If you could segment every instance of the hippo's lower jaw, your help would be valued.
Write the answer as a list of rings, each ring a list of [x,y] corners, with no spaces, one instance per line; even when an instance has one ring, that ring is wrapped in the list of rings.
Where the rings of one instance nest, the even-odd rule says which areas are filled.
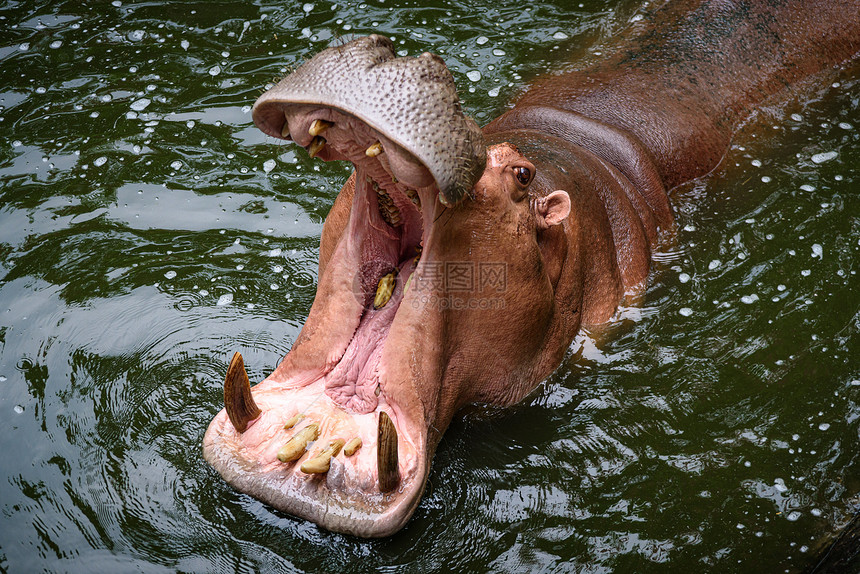
[[[433,255],[421,252],[434,217],[439,190],[421,163],[354,117],[331,108],[306,106],[282,111],[292,139],[324,159],[349,159],[356,167],[350,219],[321,275],[317,295],[306,325],[287,357],[274,373],[251,390],[240,358],[231,364],[225,387],[225,407],[210,424],[204,439],[204,458],[234,487],[284,512],[311,520],[327,529],[367,537],[387,536],[399,530],[414,512],[423,491],[438,436],[428,440],[432,406],[416,389],[439,376],[414,359],[421,350],[412,333],[422,330],[424,308],[419,304],[422,263]],[[353,445],[360,440],[360,447],[348,457],[340,448]]]

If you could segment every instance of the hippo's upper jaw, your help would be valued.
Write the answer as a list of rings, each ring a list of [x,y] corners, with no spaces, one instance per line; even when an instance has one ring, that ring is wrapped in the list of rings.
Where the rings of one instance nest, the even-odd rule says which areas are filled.
[[[251,390],[239,357],[233,360],[225,386],[225,407],[210,424],[204,439],[204,457],[230,484],[276,508],[313,521],[328,529],[366,537],[387,536],[400,529],[414,512],[424,488],[435,447],[448,421],[459,398],[443,390],[444,359],[439,344],[445,323],[435,318],[439,309],[419,302],[427,293],[417,285],[431,276],[426,263],[435,261],[433,223],[448,205],[459,203],[483,173],[486,155],[479,127],[462,113],[450,73],[435,55],[395,59],[390,40],[373,36],[323,51],[259,98],[253,109],[254,122],[268,135],[292,140],[323,160],[349,160],[355,165],[354,187],[348,184],[340,198],[351,203],[350,215],[327,261],[321,260],[317,295],[304,328],[278,370]],[[359,438],[361,446],[349,457],[340,449]]]

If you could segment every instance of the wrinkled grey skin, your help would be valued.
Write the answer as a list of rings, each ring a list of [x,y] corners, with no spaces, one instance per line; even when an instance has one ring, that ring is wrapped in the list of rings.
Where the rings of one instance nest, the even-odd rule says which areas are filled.
[[[254,122],[268,135],[279,138],[283,137],[284,105],[321,105],[342,110],[363,121],[409,153],[426,167],[439,189],[441,201],[448,206],[458,203],[481,177],[486,164],[486,154],[481,130],[473,120],[463,114],[452,75],[439,56],[427,52],[416,58],[395,58],[392,42],[384,36],[373,35],[354,40],[342,46],[329,48],[319,53],[261,96],[253,107]]]

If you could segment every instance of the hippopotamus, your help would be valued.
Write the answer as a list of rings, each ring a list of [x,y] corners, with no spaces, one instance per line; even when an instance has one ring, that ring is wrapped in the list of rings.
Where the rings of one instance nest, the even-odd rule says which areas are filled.
[[[674,0],[629,27],[613,44],[602,61],[537,78],[508,111],[482,128],[464,114],[450,71],[439,56],[396,57],[391,41],[377,34],[324,49],[257,99],[252,120],[268,136],[294,142],[322,161],[347,160],[355,166],[324,223],[320,244],[318,288],[308,318],[288,354],[270,376],[252,388],[239,353],[231,359],[224,383],[225,407],[210,424],[203,441],[204,457],[231,486],[280,510],[334,531],[365,537],[389,536],[404,526],[420,502],[436,447],[455,414],[470,402],[504,406],[521,401],[558,367],[579,329],[610,321],[622,300],[641,294],[649,275],[652,249],[673,232],[673,214],[668,190],[717,168],[737,127],[761,104],[785,93],[786,87],[855,57],[860,47],[857,0]]]

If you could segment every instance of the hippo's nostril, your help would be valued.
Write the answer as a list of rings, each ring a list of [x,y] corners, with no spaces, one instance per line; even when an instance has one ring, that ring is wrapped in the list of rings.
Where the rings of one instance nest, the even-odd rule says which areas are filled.
[[[315,119],[311,124],[308,130],[309,135],[315,137],[320,135],[333,125],[333,122],[328,121],[319,119]]]

